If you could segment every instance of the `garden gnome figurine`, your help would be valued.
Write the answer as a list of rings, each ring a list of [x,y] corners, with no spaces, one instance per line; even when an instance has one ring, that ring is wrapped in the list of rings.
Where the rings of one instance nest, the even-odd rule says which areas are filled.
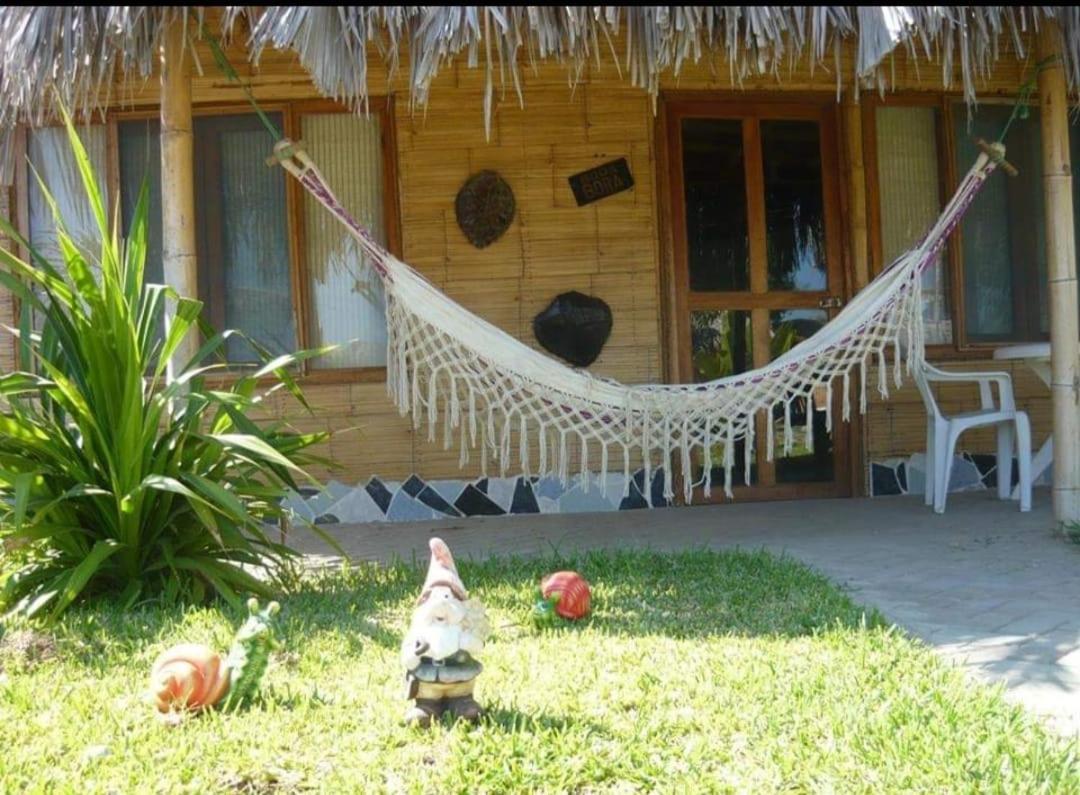
[[[430,542],[431,558],[426,579],[401,650],[401,659],[406,672],[407,698],[415,700],[404,717],[407,723],[427,726],[445,713],[472,721],[480,717],[481,709],[473,697],[475,679],[483,667],[473,656],[480,652],[490,631],[483,604],[469,598],[457,571],[449,548],[440,538],[432,538]]]

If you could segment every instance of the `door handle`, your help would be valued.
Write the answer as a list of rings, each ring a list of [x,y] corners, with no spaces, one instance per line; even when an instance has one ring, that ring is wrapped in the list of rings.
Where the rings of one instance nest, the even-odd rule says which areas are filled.
[[[818,306],[823,309],[838,308],[842,307],[844,304],[844,300],[839,296],[826,296],[818,301]]]

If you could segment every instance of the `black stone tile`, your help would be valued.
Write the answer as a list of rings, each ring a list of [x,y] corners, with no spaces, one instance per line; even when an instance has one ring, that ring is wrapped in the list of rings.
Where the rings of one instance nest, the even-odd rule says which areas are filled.
[[[668,507],[668,502],[663,495],[663,469],[660,468],[652,471],[650,492],[651,496],[651,506],[645,498],[646,491],[644,483],[644,469],[638,469],[632,477],[631,490],[631,496],[623,500],[632,498],[636,489],[638,498],[643,505],[638,506],[635,499],[633,505],[628,507]],[[623,509],[622,503],[619,509]]]
[[[388,509],[393,496],[381,480],[373,476],[366,485],[365,489],[374,501],[385,514]]]
[[[623,498],[619,505],[619,510],[643,509],[649,507],[647,502],[643,496],[639,484],[639,480],[635,479],[636,475],[631,480],[629,494]]]
[[[661,468],[654,471],[652,479],[651,487],[652,507],[667,507],[669,503],[663,494],[664,480],[664,470]]]
[[[908,485],[906,469],[906,462],[901,462],[897,467],[895,471],[896,477],[901,491],[906,494],[908,493]]]
[[[445,499],[429,486],[425,486],[418,494],[413,496],[425,505],[450,516],[459,517],[463,514],[448,503]]]
[[[872,487],[871,494],[874,496],[888,496],[902,494],[895,470],[891,467],[875,463],[871,465],[871,481]]]
[[[473,484],[476,489],[482,493],[486,495],[488,491],[489,479],[485,477],[477,481]]]
[[[475,486],[470,483],[463,491],[455,502],[454,507],[466,516],[491,515],[504,515],[506,512]]]
[[[317,488],[309,486],[300,486],[297,491],[305,500],[310,499],[318,495],[321,490]]]
[[[426,488],[427,484],[420,478],[413,473],[405,482],[401,487],[409,496],[416,498]]]
[[[996,456],[984,454],[975,454],[969,455],[965,454],[965,457],[975,465],[980,474],[980,478],[986,487],[996,487],[997,483],[996,460]]]
[[[510,514],[522,514],[539,513],[540,509],[532,487],[531,480],[524,478],[518,478],[512,498],[510,509]]]
[[[326,513],[315,518],[314,524],[318,525],[327,524],[336,524],[340,522],[337,516],[330,513]]]

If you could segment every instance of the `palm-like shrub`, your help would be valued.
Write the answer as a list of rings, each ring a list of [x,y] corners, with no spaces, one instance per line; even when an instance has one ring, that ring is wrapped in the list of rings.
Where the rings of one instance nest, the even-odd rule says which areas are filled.
[[[283,387],[304,401],[287,368],[319,350],[272,358],[255,344],[264,364],[226,382],[208,385],[205,377],[223,367],[223,345],[229,333],[214,333],[200,323],[201,302],[177,295],[167,286],[144,284],[148,195],[145,184],[126,240],[111,226],[92,166],[69,118],[65,115],[69,138],[100,238],[99,252],[84,252],[74,241],[50,196],[64,267],[56,268],[25,243],[31,262],[0,251],[0,281],[20,298],[23,314],[17,334],[21,369],[0,375],[0,561],[8,560],[0,597],[0,608],[52,619],[82,595],[112,593],[130,604],[146,598],[201,600],[215,593],[235,603],[242,593],[270,594],[291,552],[267,537],[264,523],[280,518],[280,500],[310,458],[303,450],[325,438],[325,434],[298,435],[282,425],[259,426],[248,416],[268,390]],[[198,353],[170,376],[166,365],[188,336],[203,333]],[[167,298],[176,301],[175,318],[161,333]],[[31,325],[31,309],[43,322]]]

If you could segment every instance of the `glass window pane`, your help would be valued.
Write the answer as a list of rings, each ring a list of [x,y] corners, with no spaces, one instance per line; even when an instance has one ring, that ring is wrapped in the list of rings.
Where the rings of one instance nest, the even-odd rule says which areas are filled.
[[[361,251],[354,237],[313,198],[304,194],[305,250],[310,302],[309,333],[312,347],[338,343],[339,348],[315,361],[315,367],[326,368],[385,366],[387,338],[384,297],[381,281]],[[353,217],[369,228],[381,243],[385,243],[385,230],[380,119],[375,115],[365,118],[351,114],[333,113],[307,115],[302,118],[303,140],[336,194]]]
[[[753,367],[751,312],[745,311],[723,310],[708,310],[691,312],[691,348],[695,382],[704,382],[744,372]],[[733,484],[745,484],[745,440],[736,441],[732,479]],[[714,483],[723,483],[724,446],[722,442],[714,446],[712,453]],[[751,483],[757,483],[756,465],[751,463]],[[700,470],[702,463],[699,459],[696,465]]]
[[[683,119],[682,124],[682,144],[688,265],[691,291],[749,291],[749,247],[747,233],[747,209],[741,121],[718,119]]]
[[[1038,338],[1040,326],[1045,327],[1046,288],[1045,238],[1042,191],[1039,122],[1037,110],[1033,108],[1028,119],[1015,119],[1005,140],[1009,160],[1019,168],[1019,176],[1011,179],[997,173],[989,179],[967,212],[961,224],[966,332],[972,341],[1028,340]],[[959,103],[953,113],[957,173],[962,175],[970,168],[978,153],[973,139],[997,140],[1013,109],[1012,105],[981,105],[969,122],[967,109]]]
[[[783,406],[773,407],[774,435],[774,457],[777,483],[831,482],[834,478],[834,461],[832,436],[826,429],[824,405],[815,401],[813,416],[813,444],[807,444],[807,411],[810,405],[804,396],[792,400],[790,411],[791,428],[793,443],[789,454],[784,454],[785,415]],[[770,358],[775,359],[814,334],[828,322],[828,312],[817,309],[791,309],[770,312]]]
[[[937,139],[938,111],[931,107],[880,107],[875,110],[876,141],[881,242],[883,259],[882,266],[886,266],[915,245],[936,220],[941,210],[941,191]],[[923,310],[927,342],[931,344],[951,344],[953,337],[951,320],[949,287],[944,257],[940,255],[923,274]]]
[[[259,119],[253,114],[200,117],[195,120],[197,175],[197,225],[200,239],[199,266],[200,293],[207,306],[207,314],[218,328],[238,329],[275,354],[290,352],[296,348],[284,170],[265,166],[265,158],[271,143]],[[230,362],[254,361],[255,353],[243,339],[231,338],[226,345]],[[275,124],[282,126],[281,114],[270,114]]]
[[[55,201],[67,231],[93,266],[100,255],[100,237],[70,145],[66,129],[58,126],[30,130],[28,134],[28,155],[32,169],[28,177],[28,194],[29,240],[39,253],[57,267],[62,267],[63,259],[56,237],[52,210],[46,200],[38,180],[42,180]],[[98,188],[107,203],[107,138],[105,125],[88,125],[77,128],[98,179]]]
[[[828,288],[827,279],[824,218],[824,199],[822,182],[819,125],[812,121],[784,120],[764,120],[760,123],[765,200],[768,274],[768,289],[783,291],[823,291]]]
[[[146,283],[164,284],[162,242],[160,126],[158,118],[122,122],[118,123],[118,136],[121,216],[124,233],[130,235],[132,219],[144,179],[148,181],[147,248],[144,279]]]

